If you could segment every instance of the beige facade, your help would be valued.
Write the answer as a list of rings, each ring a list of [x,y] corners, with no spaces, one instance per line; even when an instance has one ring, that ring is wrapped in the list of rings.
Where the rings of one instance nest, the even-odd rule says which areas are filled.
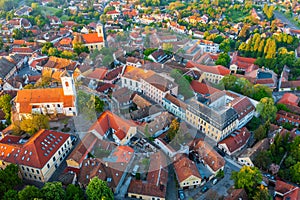
[[[196,109],[189,105],[186,111],[186,121],[204,133],[209,137],[217,141],[221,140],[228,136],[229,134],[235,130],[238,124],[238,123],[237,113],[236,116],[228,116],[232,118],[230,119],[224,119],[225,121],[220,120],[215,117],[218,114],[210,108],[207,108],[207,112],[204,112]]]
[[[195,188],[200,186],[201,184],[201,178],[199,178],[195,176],[192,175],[183,181],[179,183],[181,189],[182,188]]]
[[[223,76],[219,74],[210,73],[208,72],[204,72],[201,76],[199,80],[199,82],[202,82],[204,80],[214,83],[218,84],[224,76]]]
[[[165,198],[156,197],[152,196],[143,195],[139,194],[136,194],[128,192],[128,197],[133,198],[147,200],[165,200]]]
[[[68,154],[72,147],[72,144],[71,137],[69,137],[49,160],[42,168],[35,168],[30,166],[30,160],[26,160],[29,162],[29,165],[23,165],[16,163],[10,163],[3,160],[0,160],[0,168],[3,169],[10,164],[14,164],[18,165],[22,178],[29,180],[41,182],[47,182],[55,171],[57,167],[61,164],[64,159]],[[29,155],[32,152],[28,152]]]

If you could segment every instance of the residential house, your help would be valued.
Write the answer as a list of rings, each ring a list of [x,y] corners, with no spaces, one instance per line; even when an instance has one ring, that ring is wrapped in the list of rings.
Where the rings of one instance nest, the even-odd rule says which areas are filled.
[[[219,142],[218,143],[218,148],[225,152],[226,154],[231,155],[239,151],[247,145],[247,141],[248,142],[251,135],[251,134],[246,127],[244,127],[235,131],[229,136],[223,140]]]
[[[163,112],[158,116],[154,118],[154,120],[144,126],[145,127],[143,131],[142,129],[142,132],[146,132],[145,130],[147,126],[147,132],[153,137],[157,137],[159,136],[168,130],[171,123],[174,118],[173,115],[167,112]]]
[[[193,89],[195,94],[198,95],[208,96],[213,94],[217,92],[218,92],[222,91],[218,89],[210,86],[207,84],[194,80],[192,80],[191,85],[192,89]]]
[[[23,6],[17,10],[14,14],[16,16],[20,16],[18,17],[23,16],[29,16],[30,12],[32,12],[32,8],[28,6],[25,5]]]
[[[121,78],[121,85],[122,87],[126,87],[131,90],[139,92],[142,92],[142,79],[146,79],[151,76],[156,73],[155,72],[151,70],[147,70],[130,66],[126,66],[125,70],[122,77]]]
[[[106,15],[111,17],[112,19],[116,19],[120,16],[120,12],[116,11],[117,10],[114,10],[106,12]]]
[[[247,200],[249,199],[247,194],[245,190],[246,189],[234,189],[229,195],[224,198],[224,200]]]
[[[137,107],[139,109],[145,108],[151,106],[152,104],[147,100],[143,97],[137,94],[135,94],[132,100],[132,101]]]
[[[279,111],[278,111],[276,115],[276,119],[279,124],[289,123],[294,126],[298,127],[300,124],[300,116],[296,114],[290,113],[292,112],[288,112],[281,110]]]
[[[16,164],[19,168],[21,174],[23,178],[32,181],[43,182],[47,182],[59,166],[70,151],[72,147],[72,142],[71,137],[69,134],[48,130],[41,129],[26,141],[22,137],[9,135],[6,136],[0,140],[0,147],[1,151],[0,160],[0,168],[4,169],[7,165],[12,164]]]
[[[173,158],[177,155],[180,154],[180,155],[184,154],[188,155],[189,153],[189,147],[185,145],[181,145],[180,149],[176,150],[172,147],[172,144],[167,144],[164,140],[160,138],[156,138],[155,140],[154,138],[154,143],[168,156],[171,158]]]
[[[62,88],[54,88],[32,89],[27,89],[19,90],[16,97],[15,101],[16,105],[16,109],[20,119],[29,117],[33,114],[63,114],[67,116],[73,116],[77,115],[76,98],[76,94],[74,82],[72,77],[61,77]]]
[[[176,22],[168,22],[168,24],[167,24],[170,29],[175,32],[182,34],[186,33],[186,31],[187,31],[185,26],[182,26],[180,25]]]
[[[213,175],[214,177],[220,170],[224,170],[225,162],[224,158],[220,155],[207,143],[206,142],[199,139],[195,139],[191,144],[190,149],[196,154],[196,158],[206,166]],[[210,180],[213,177],[209,177]]]
[[[266,150],[268,150],[270,145],[270,142],[268,138],[266,138],[258,142],[251,148],[246,149],[243,153],[238,156],[238,162],[242,165],[250,166],[254,166],[253,161],[259,152]]]
[[[130,112],[130,116],[132,120],[143,122],[149,122],[153,120],[160,115],[161,115],[164,110],[162,107],[156,104],[154,105],[150,105],[146,107],[141,108],[137,110]]]
[[[167,60],[164,60],[168,58],[168,54],[165,53],[164,50],[160,49],[158,49],[148,56],[148,58],[153,60],[154,62],[158,63],[162,63],[166,61]]]
[[[137,198],[147,200],[153,200],[151,199],[160,200],[165,200],[166,198],[166,194],[168,178],[168,174],[167,161],[165,156],[162,152],[158,151],[160,152],[155,153],[150,156],[150,163],[147,175],[146,181],[138,180],[135,179],[131,181],[127,191],[128,193],[128,197],[133,198]]]
[[[4,81],[7,80],[17,73],[18,70],[22,68],[24,62],[24,58],[18,55],[9,55],[11,56],[0,57],[0,66],[6,66],[0,68],[0,80]]]
[[[166,94],[164,98],[162,100],[162,105],[165,109],[183,120],[184,120],[186,119],[185,114],[186,116],[186,107],[187,107],[185,103],[181,101],[174,96],[170,94]]]
[[[145,78],[147,79],[142,79],[141,83],[142,87],[142,90],[144,94],[159,104],[162,104],[162,99],[168,94],[178,95],[178,86],[175,82],[171,81],[168,79],[157,74],[153,74],[152,76]]]
[[[250,102],[249,98],[244,96],[245,97],[238,97],[229,103],[229,106],[233,108],[238,114],[238,126],[237,128],[239,129],[246,125],[253,117],[255,112],[255,108],[251,101]]]
[[[210,66],[202,65],[192,61],[188,61],[188,62],[186,65],[187,68],[192,69],[198,71],[202,74],[199,80],[199,82],[202,82],[202,80],[206,80],[213,83],[217,83],[218,84],[223,77],[230,74],[231,73],[230,70],[220,65],[214,66]]]
[[[203,53],[218,53],[219,51],[219,44],[212,42],[213,41],[205,40],[202,39],[198,41],[198,43],[201,49],[203,55]]]
[[[115,142],[122,145],[126,144],[137,132],[137,126],[131,121],[126,120],[109,111],[104,111],[94,124],[90,127],[89,131],[95,134],[99,139],[103,139],[108,137],[108,135],[111,135]]]
[[[116,103],[118,111],[119,110],[129,109],[129,108],[132,104],[132,97],[134,93],[130,90],[127,88],[126,87],[118,89],[112,93],[112,100]]]
[[[296,186],[285,182],[280,180],[277,180],[276,182],[274,194],[276,200],[287,200],[300,199],[300,188]]]
[[[46,64],[43,67],[42,65],[42,69],[51,69],[55,71],[67,70],[73,72],[78,65],[78,62],[74,61],[70,59],[60,58],[54,56],[50,56]]]
[[[179,156],[179,154],[177,160],[175,157],[175,162],[173,163],[175,172],[180,189],[181,188],[186,189],[195,188],[200,186],[202,182],[202,178],[197,167],[195,162],[190,160],[188,157],[184,156]]]
[[[59,26],[61,23],[61,21],[58,17],[54,16],[47,16],[48,20],[49,19],[51,27],[52,26]]]
[[[294,106],[298,106],[299,101],[300,101],[299,97],[292,93],[284,93],[280,100],[276,103],[281,104],[282,104]]]
[[[108,187],[111,188],[114,193],[119,193],[120,189],[123,184],[131,163],[134,156],[134,151],[131,147],[127,146],[118,146],[113,150],[108,157],[101,158],[88,158],[84,160],[79,173],[78,180],[79,186],[85,189],[92,178],[97,177],[102,180],[107,182]]]

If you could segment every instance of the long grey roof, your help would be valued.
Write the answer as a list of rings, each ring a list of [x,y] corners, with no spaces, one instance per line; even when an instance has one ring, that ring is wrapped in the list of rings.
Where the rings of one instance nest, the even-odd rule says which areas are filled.
[[[204,104],[191,101],[188,105],[188,110],[208,123],[211,124],[220,130],[223,130],[238,118],[238,113],[232,108],[227,108],[221,111],[217,111],[212,108],[210,108],[206,105]]]

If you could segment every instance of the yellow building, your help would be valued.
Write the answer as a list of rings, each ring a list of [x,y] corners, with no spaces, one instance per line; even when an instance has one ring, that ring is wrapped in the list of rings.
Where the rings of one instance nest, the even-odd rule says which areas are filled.
[[[188,158],[184,156],[179,158],[178,159],[174,164],[174,167],[177,179],[180,186],[180,188],[186,189],[191,188],[195,188],[200,186],[201,184],[202,179],[200,174],[195,163]]]
[[[204,133],[211,138],[217,141],[221,140],[228,136],[231,132],[235,130],[238,124],[238,115],[236,111],[232,108],[223,108],[218,109],[211,108],[204,104],[196,101],[192,101],[188,104],[186,112],[186,121]]]

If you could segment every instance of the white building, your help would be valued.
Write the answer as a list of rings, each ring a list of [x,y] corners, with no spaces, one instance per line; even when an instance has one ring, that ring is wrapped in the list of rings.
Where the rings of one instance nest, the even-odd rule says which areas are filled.
[[[24,118],[29,117],[33,114],[63,114],[67,116],[77,116],[76,99],[76,93],[74,81],[72,77],[61,77],[62,84],[63,88],[53,88],[33,89],[29,89],[19,90],[15,99],[16,107],[20,119]]]
[[[56,170],[68,154],[72,147],[72,142],[71,137],[69,134],[57,132],[55,131],[42,129],[31,137],[28,141],[24,141],[20,136],[16,136],[8,135],[0,140],[0,147],[1,151],[0,158],[0,168],[4,169],[7,165],[12,164],[18,165],[20,171],[23,178],[29,180],[41,182],[47,182],[52,175]]]

